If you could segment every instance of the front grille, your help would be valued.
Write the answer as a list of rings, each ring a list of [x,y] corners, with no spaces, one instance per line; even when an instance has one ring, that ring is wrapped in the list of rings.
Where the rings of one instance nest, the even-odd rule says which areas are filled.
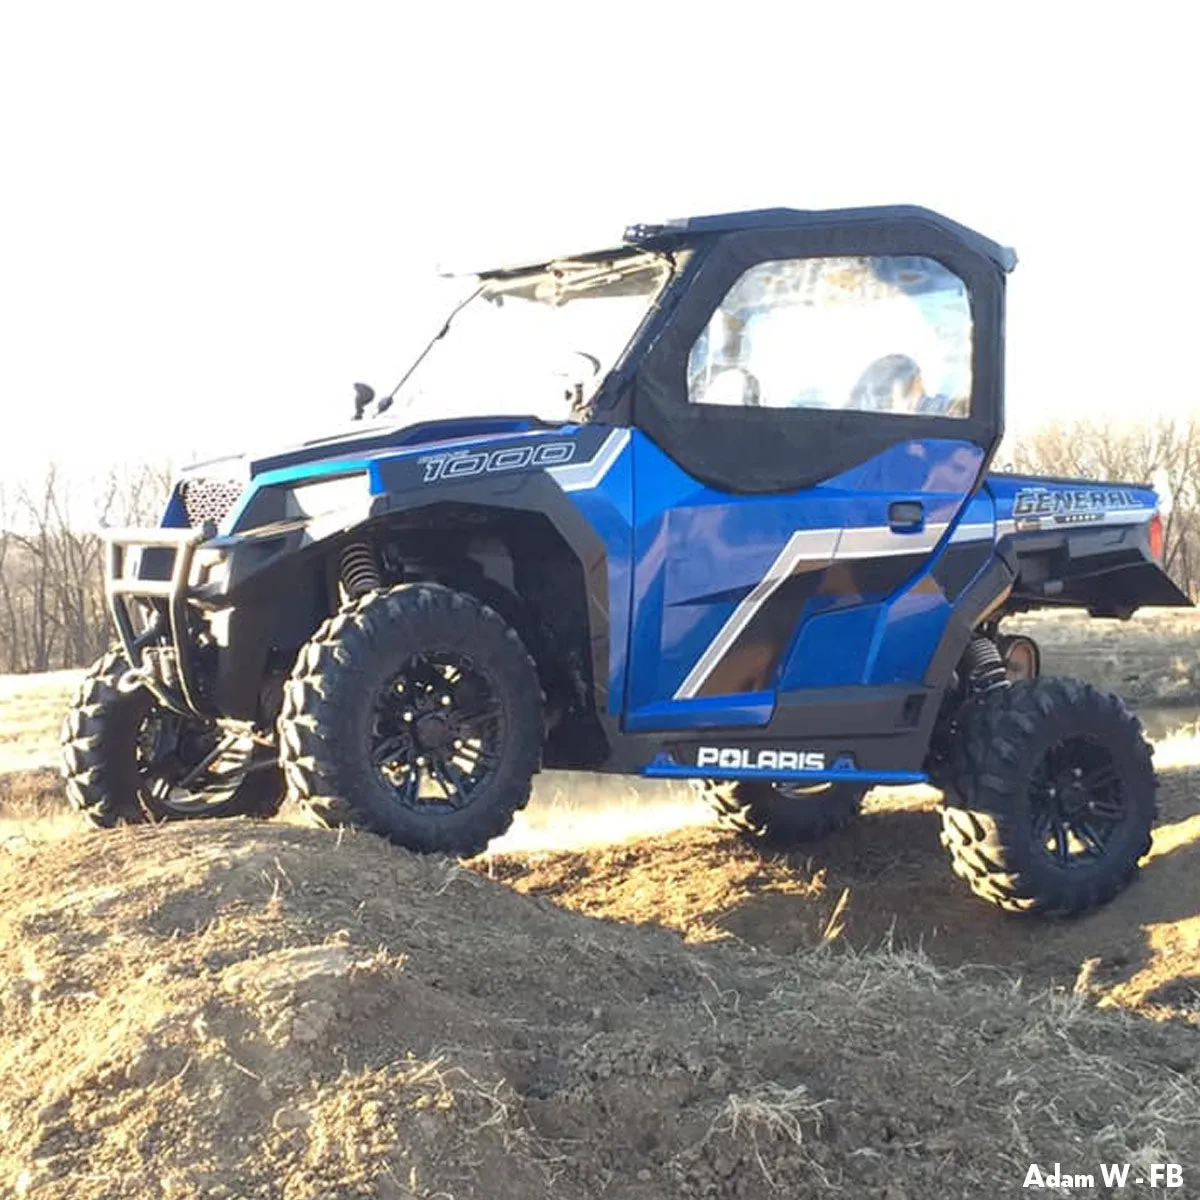
[[[210,520],[219,524],[231,510],[243,492],[243,484],[234,480],[193,478],[182,481],[180,488],[180,497],[190,526],[197,527]]]

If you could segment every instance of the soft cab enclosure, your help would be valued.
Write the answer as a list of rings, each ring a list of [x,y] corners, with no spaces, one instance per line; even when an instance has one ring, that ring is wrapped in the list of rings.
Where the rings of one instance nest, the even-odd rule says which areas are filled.
[[[629,235],[644,246],[688,247],[688,259],[678,286],[680,298],[653,332],[638,360],[635,385],[626,395],[628,407],[614,406],[614,419],[628,417],[696,479],[719,489],[742,494],[786,493],[806,488],[873,458],[891,446],[927,437],[975,443],[989,459],[1003,433],[1003,369],[1004,277],[1016,263],[1015,253],[938,214],[911,206],[820,213],[779,210],[688,220],[679,227],[637,226]],[[860,405],[825,409],[812,405],[732,405],[689,402],[688,364],[699,341],[740,280],[765,265],[865,263],[891,265],[896,272],[938,263],[960,281],[969,297],[971,333],[967,411],[960,416],[896,414]],[[779,297],[761,305],[768,313],[785,307]],[[597,418],[606,419],[604,396],[597,405]],[[922,286],[915,278],[909,290],[915,294]]]

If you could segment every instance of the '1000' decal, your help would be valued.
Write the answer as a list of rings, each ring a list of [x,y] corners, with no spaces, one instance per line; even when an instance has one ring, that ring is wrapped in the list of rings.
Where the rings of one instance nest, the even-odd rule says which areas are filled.
[[[424,467],[423,483],[469,478],[488,474],[565,465],[575,457],[576,442],[568,441],[509,447],[493,450],[449,452],[419,459]]]

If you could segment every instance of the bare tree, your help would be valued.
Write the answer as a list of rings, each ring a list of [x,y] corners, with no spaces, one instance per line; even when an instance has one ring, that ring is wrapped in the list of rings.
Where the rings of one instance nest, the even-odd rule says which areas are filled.
[[[24,484],[7,491],[0,487],[0,671],[40,671],[89,663],[102,652],[110,638],[103,586],[103,544],[100,525],[157,523],[164,506],[172,474],[168,466],[141,465],[112,470],[100,481],[86,481],[73,489],[61,470],[51,465],[37,485]]]

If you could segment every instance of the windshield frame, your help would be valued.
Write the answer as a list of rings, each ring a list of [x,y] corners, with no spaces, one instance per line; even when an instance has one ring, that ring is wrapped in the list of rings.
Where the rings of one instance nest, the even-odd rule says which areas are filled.
[[[658,271],[657,283],[649,291],[631,285],[628,291],[605,289],[607,297],[644,296],[646,308],[611,362],[601,363],[589,395],[572,406],[571,419],[587,419],[610,380],[620,370],[678,275],[677,256],[661,249],[629,246],[548,261],[534,266],[478,272],[473,276],[477,283],[451,310],[439,329],[415,359],[392,390],[379,401],[376,412],[363,423],[374,427],[409,423],[414,397],[406,398],[403,391],[438,344],[452,334],[457,318],[470,306],[494,296],[515,296],[536,303],[554,303],[549,294],[557,295],[559,305],[584,298],[588,292],[625,279],[635,280],[648,271]],[[470,414],[481,418],[498,414],[486,409]]]

